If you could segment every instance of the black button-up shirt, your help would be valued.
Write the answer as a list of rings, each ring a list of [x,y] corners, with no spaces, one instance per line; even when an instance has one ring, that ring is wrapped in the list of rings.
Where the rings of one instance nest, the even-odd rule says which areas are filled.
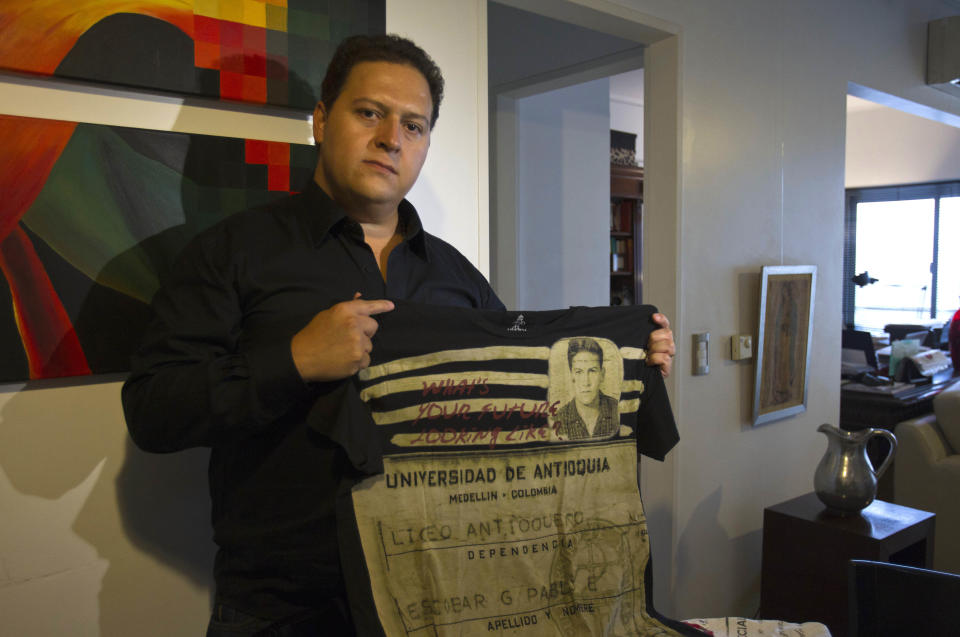
[[[343,591],[335,528],[334,494],[347,463],[340,448],[305,426],[307,412],[336,415],[343,383],[304,383],[293,365],[290,340],[317,313],[360,292],[365,299],[389,298],[463,307],[505,309],[483,276],[455,248],[424,231],[413,205],[402,201],[399,211],[404,240],[389,254],[386,281],[382,277],[372,250],[364,243],[362,230],[313,182],[303,192],[270,205],[237,214],[201,234],[185,250],[152,302],[155,313],[122,392],[127,425],[136,444],[147,451],[166,452],[198,446],[212,447],[209,471],[214,538],[220,548],[215,569],[219,601],[268,618],[287,616]]]

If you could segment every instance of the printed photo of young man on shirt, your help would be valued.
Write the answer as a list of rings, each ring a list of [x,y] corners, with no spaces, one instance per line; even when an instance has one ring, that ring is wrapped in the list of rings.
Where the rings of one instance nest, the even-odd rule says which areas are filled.
[[[567,363],[570,377],[569,386],[573,397],[559,409],[555,418],[557,436],[563,440],[598,439],[612,437],[619,430],[619,419],[618,400],[602,392],[605,380],[604,355],[603,349],[598,341],[592,338],[581,337],[569,339],[567,343]]]

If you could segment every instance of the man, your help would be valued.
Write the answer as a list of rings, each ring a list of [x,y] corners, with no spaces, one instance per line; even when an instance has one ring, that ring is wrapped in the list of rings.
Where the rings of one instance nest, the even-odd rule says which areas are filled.
[[[568,343],[567,357],[574,397],[558,411],[556,418],[558,424],[557,434],[564,439],[606,438],[614,434],[619,427],[618,401],[603,393],[601,388],[604,381],[603,350],[596,340],[589,338],[573,338]]]
[[[334,496],[342,474],[349,470],[343,449],[306,426],[307,416],[336,418],[347,379],[368,364],[378,315],[394,308],[388,298],[474,308],[505,309],[484,278],[457,250],[423,230],[415,209],[404,198],[423,166],[442,97],[443,79],[431,59],[412,42],[395,36],[359,36],[343,41],[331,61],[314,114],[314,133],[319,152],[314,181],[301,193],[263,208],[239,213],[199,235],[185,250],[153,301],[155,315],[123,390],[125,414],[132,438],[144,450],[164,453],[201,445],[212,447],[209,472],[214,538],[219,547],[215,565],[216,599],[208,635],[250,635],[268,628],[277,635],[353,634],[343,601],[344,589],[335,530]],[[651,360],[668,371],[674,342],[667,328],[650,337]]]

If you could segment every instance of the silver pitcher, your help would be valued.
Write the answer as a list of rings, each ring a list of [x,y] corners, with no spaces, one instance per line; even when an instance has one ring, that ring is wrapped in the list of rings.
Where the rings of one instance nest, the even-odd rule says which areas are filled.
[[[897,443],[895,436],[885,429],[870,428],[852,432],[841,430],[828,424],[822,424],[816,430],[825,434],[828,440],[827,450],[816,469],[814,479],[815,492],[828,509],[841,515],[855,514],[871,504],[876,497],[877,481],[891,463]],[[878,435],[887,439],[890,444],[890,452],[876,471],[866,454],[866,444],[869,439]]]

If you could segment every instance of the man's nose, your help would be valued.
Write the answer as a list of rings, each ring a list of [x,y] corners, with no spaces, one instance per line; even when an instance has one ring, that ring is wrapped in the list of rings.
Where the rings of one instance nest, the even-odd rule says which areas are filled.
[[[375,140],[377,146],[391,152],[399,150],[400,146],[400,122],[398,118],[390,117],[384,117],[379,123]]]

